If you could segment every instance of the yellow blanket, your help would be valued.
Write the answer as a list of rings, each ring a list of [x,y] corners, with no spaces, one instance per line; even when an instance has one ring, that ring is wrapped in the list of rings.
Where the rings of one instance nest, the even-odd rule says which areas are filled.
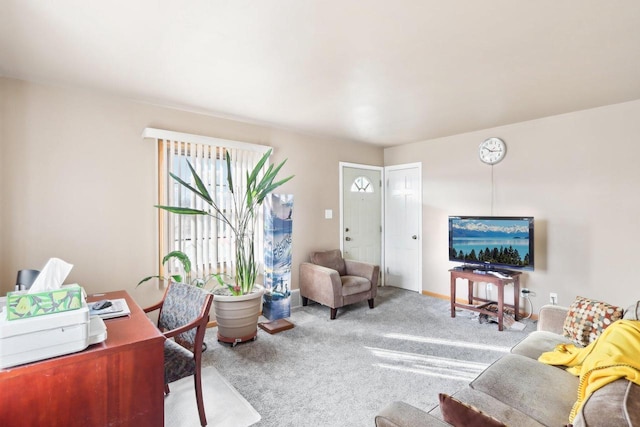
[[[580,377],[577,400],[573,407],[570,415],[569,422],[573,422],[575,416],[589,396],[598,389],[620,378],[625,378],[640,386],[640,321],[624,320],[619,320],[608,326],[598,339],[584,348],[578,348],[573,345],[561,344],[556,347],[554,351],[543,353],[538,360],[544,363],[552,365],[561,365],[569,367],[568,372]]]

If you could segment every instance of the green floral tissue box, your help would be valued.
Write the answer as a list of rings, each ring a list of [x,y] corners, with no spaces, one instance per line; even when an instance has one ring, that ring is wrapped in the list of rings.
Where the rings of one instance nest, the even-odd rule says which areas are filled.
[[[27,291],[11,292],[7,293],[7,320],[12,320],[21,319],[56,313],[78,309],[82,307],[83,295],[82,288],[78,285],[70,285],[54,290],[35,293],[27,293]]]

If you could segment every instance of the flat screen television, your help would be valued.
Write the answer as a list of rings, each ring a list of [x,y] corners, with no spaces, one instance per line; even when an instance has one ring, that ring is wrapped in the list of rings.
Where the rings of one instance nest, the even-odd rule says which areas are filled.
[[[453,262],[461,262],[468,266],[491,270],[534,270],[534,217],[462,216],[449,216],[449,260]]]

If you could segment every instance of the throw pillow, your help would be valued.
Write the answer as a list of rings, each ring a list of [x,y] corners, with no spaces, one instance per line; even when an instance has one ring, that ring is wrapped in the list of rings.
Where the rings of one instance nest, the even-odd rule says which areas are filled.
[[[506,427],[505,424],[474,407],[466,404],[444,393],[439,393],[440,409],[445,421],[455,427]]]
[[[621,319],[623,315],[623,309],[603,302],[577,296],[575,300],[570,307],[563,326],[563,334],[577,344],[584,347],[596,340],[609,325],[614,322]]]

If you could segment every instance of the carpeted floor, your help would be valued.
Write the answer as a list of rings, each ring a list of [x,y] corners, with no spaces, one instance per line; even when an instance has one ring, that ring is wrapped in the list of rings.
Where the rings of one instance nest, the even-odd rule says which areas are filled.
[[[255,426],[263,427],[344,426],[373,426],[375,414],[393,400],[401,400],[426,410],[436,407],[439,392],[452,393],[471,381],[480,372],[535,328],[534,322],[524,320],[526,327],[522,332],[511,328],[499,333],[496,323],[480,323],[477,314],[469,311],[459,311],[455,319],[450,318],[450,307],[447,301],[391,287],[380,288],[375,309],[369,310],[366,301],[338,310],[337,320],[329,321],[329,308],[314,304],[294,309],[290,320],[296,325],[293,329],[272,335],[260,330],[258,341],[239,344],[234,348],[217,342],[215,328],[209,329],[206,338],[208,349],[204,354],[203,366],[212,366],[255,408],[262,418]],[[213,417],[209,425],[216,426]]]

